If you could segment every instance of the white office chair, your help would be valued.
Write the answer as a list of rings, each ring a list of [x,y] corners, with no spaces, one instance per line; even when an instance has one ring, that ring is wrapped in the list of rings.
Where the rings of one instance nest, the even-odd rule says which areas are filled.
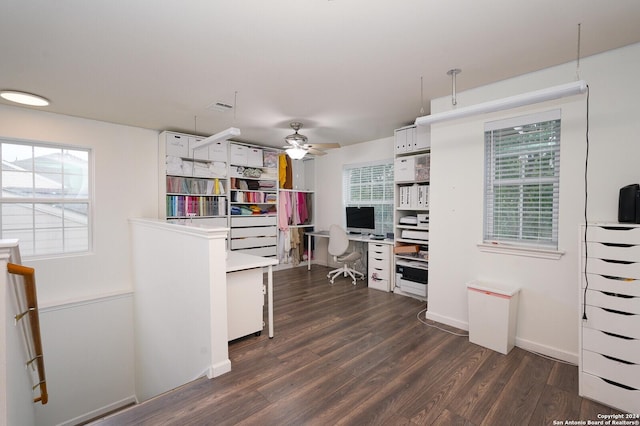
[[[331,271],[327,274],[327,278],[330,278],[330,283],[333,284],[336,277],[341,274],[345,277],[348,275],[353,279],[353,285],[356,285],[356,278],[364,279],[364,274],[363,274],[348,266],[361,258],[361,254],[358,252],[347,252],[349,245],[349,240],[345,231],[339,226],[334,224],[330,226],[329,235],[328,253],[333,256],[335,262],[343,263],[342,267]]]

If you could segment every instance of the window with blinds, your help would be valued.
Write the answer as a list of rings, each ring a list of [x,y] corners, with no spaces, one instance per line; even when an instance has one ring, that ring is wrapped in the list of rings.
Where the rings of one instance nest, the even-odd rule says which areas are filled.
[[[343,205],[359,207],[366,206],[373,206],[375,212],[376,234],[385,234],[393,231],[394,190],[393,177],[393,162],[389,160],[380,162],[361,164],[352,164],[343,166]]]
[[[484,242],[504,242],[543,246],[556,249],[558,240],[559,181],[560,171],[560,109],[543,113],[493,122],[485,124],[485,205]]]

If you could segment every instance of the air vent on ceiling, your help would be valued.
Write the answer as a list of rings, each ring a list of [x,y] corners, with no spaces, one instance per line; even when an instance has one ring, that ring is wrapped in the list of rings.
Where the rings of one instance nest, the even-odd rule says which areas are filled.
[[[233,106],[222,102],[214,102],[207,107],[207,109],[211,110],[222,111],[220,112],[225,112],[229,111],[233,109]]]

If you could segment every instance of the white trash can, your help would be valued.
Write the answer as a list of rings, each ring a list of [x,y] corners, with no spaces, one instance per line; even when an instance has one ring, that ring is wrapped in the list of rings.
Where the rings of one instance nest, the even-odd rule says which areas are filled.
[[[488,348],[506,355],[514,346],[517,321],[517,311],[519,288],[493,283],[478,281],[473,281],[467,284],[468,292],[469,328],[469,341]]]

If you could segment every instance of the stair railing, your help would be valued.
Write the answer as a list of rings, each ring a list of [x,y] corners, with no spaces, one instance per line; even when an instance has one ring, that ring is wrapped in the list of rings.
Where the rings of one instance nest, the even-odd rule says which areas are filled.
[[[35,269],[18,264],[8,263],[7,267],[10,274],[21,276],[23,280],[15,279],[11,280],[14,286],[18,311],[15,317],[16,325],[20,325],[23,331],[25,343],[29,360],[26,363],[27,368],[34,370],[34,363],[37,374],[36,383],[33,387],[34,392],[39,386],[40,392],[40,396],[34,397],[34,403],[41,402],[44,406],[48,401],[48,397],[45,374],[41,335],[40,330],[39,316],[35,280]]]

